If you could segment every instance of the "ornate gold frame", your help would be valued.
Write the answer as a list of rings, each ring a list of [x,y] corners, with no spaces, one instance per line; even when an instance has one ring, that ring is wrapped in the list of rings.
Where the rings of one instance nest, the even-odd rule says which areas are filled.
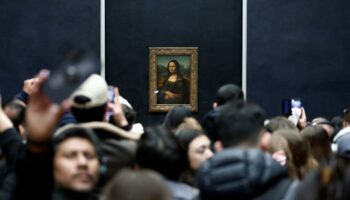
[[[198,101],[197,103],[198,97],[198,47],[149,47],[149,112],[166,112],[170,109],[175,105],[183,105],[191,109],[191,111],[198,111]],[[158,92],[157,85],[157,62],[158,56],[178,56],[176,57],[183,56],[190,56],[190,74],[189,72],[190,86],[189,92],[190,104],[157,104],[157,96]]]

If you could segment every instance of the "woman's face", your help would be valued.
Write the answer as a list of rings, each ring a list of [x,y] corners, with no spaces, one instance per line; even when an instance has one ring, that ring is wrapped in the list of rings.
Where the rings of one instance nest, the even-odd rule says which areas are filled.
[[[190,164],[190,168],[195,171],[201,166],[201,164],[209,158],[213,156],[213,152],[210,149],[210,141],[207,136],[203,135],[201,135],[192,140],[189,145],[188,154]]]
[[[168,66],[169,70],[169,71],[171,74],[175,73],[176,69],[176,64],[174,62],[170,62]]]

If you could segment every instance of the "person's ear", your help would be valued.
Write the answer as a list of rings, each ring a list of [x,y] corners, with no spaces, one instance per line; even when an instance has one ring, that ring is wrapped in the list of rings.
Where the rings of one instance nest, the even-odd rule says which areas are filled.
[[[216,101],[215,103],[214,101],[213,106],[214,109],[218,107],[218,105]]]
[[[260,149],[264,151],[268,151],[269,147],[270,140],[271,136],[271,133],[267,131],[262,131],[260,134],[260,138],[259,145]]]
[[[220,142],[219,140],[214,143],[214,148],[216,153],[221,152],[223,150],[223,146],[221,140]]]

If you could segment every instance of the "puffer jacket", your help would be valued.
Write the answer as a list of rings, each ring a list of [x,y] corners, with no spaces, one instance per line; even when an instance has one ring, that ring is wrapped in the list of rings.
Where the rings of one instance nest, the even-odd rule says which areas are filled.
[[[291,187],[296,188],[295,184],[288,178],[287,169],[283,167],[278,163],[269,155],[257,149],[244,149],[230,148],[232,149],[227,149],[217,154],[203,164],[197,173],[197,183],[201,193],[201,200],[208,200],[249,199],[291,199]]]

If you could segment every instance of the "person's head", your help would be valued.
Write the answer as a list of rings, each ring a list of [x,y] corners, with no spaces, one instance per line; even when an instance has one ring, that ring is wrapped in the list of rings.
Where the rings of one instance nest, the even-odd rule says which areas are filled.
[[[309,142],[311,149],[311,151],[313,155],[319,162],[323,160],[327,160],[330,158],[331,152],[331,147],[326,130],[320,125],[317,125],[313,126],[308,126],[301,131],[301,135]]]
[[[168,111],[165,117],[163,124],[168,130],[174,133],[176,132],[176,130],[181,123],[183,123],[186,117],[190,117],[191,116],[191,112],[190,109],[184,106],[182,106],[178,105],[180,106],[175,106]]]
[[[290,177],[294,178],[299,179],[303,178],[310,170],[317,166],[311,154],[310,146],[306,139],[303,138],[300,133],[294,130],[290,129],[279,129],[273,133],[270,142],[269,152],[272,154],[277,151],[282,150],[286,153],[287,159],[287,163]]]
[[[138,171],[133,171],[129,169],[125,169],[118,173],[109,183],[106,187],[103,193],[103,200],[112,200],[116,199],[125,200],[171,200],[171,193],[167,187],[165,182],[161,176],[157,172],[145,169]]]
[[[127,105],[122,103],[121,106],[122,110],[127,121],[128,122],[128,126],[124,128],[126,128],[126,130],[131,130],[136,119],[136,111],[132,110],[134,109],[132,108]],[[110,117],[108,120],[110,124],[116,125],[115,121],[113,117]]]
[[[178,61],[176,60],[170,60],[167,65],[168,76],[172,75],[173,74],[177,74],[175,75],[181,76],[180,66]]]
[[[311,124],[315,126],[315,125],[319,125],[324,128],[327,133],[327,137],[329,138],[333,138],[332,137],[334,133],[334,128],[332,123],[325,118],[323,117],[317,117],[312,120]]]
[[[162,174],[168,179],[173,180],[177,180],[182,172],[188,167],[188,163],[186,157],[186,152],[185,148],[181,145],[177,139],[174,134],[170,133],[167,129],[162,126],[155,126],[146,128],[139,141],[136,156],[136,161],[138,165],[142,168],[146,168],[154,170]]]
[[[12,101],[6,104],[3,110],[12,122],[14,126],[21,135],[21,136],[23,139],[25,138],[24,133],[23,125],[25,117],[26,106],[22,101],[18,100],[12,100]]]
[[[89,192],[95,187],[99,180],[100,176],[102,163],[100,159],[102,159],[102,154],[99,148],[99,141],[92,130],[75,125],[73,126],[64,128],[64,130],[58,132],[53,141],[54,147],[54,177],[56,189],[63,189],[78,192]]]
[[[278,155],[285,156],[285,161],[283,158],[280,163],[280,164],[284,165],[287,167],[289,176],[294,179],[297,179],[298,177],[297,169],[293,161],[293,155],[289,146],[288,143],[287,139],[282,135],[278,133],[273,135],[272,135],[269,141],[267,152],[269,152],[274,158],[276,154]],[[282,130],[284,129],[279,129]]]
[[[176,136],[186,149],[189,162],[189,166],[191,170],[196,171],[200,167],[202,163],[214,155],[210,148],[210,142],[209,138],[205,135],[203,131],[194,129],[182,129],[176,132]]]
[[[265,128],[268,132],[272,133],[279,129],[288,129],[298,131],[298,128],[289,120],[285,117],[281,116],[277,116],[269,120],[265,127]]]
[[[224,148],[231,147],[239,145],[250,146],[258,146],[260,134],[263,129],[263,125],[265,116],[263,109],[259,106],[255,104],[242,101],[232,101],[227,103],[220,107],[219,114],[217,118],[217,123],[219,138]]]
[[[350,163],[350,134],[346,134],[336,140],[337,146],[337,155],[343,159],[348,163]]]
[[[343,128],[348,127],[350,126],[350,109],[344,109],[343,120]]]
[[[193,117],[186,117],[182,123],[178,126],[177,131],[181,129],[190,129],[203,130],[203,129],[199,122]]]
[[[343,119],[342,116],[334,116],[331,120],[331,122],[334,128],[334,132],[330,139],[332,140],[335,136],[342,128]]]
[[[93,74],[82,83],[73,93],[70,98],[72,101],[72,107],[71,109],[73,114],[76,118],[78,122],[104,121],[104,119],[107,108],[108,96],[108,86],[105,80],[100,76],[96,74]]]
[[[135,123],[136,119],[136,112],[130,107],[125,104],[121,104],[122,109],[127,121],[128,121],[128,124],[131,125]]]
[[[243,100],[244,96],[242,89],[238,86],[234,84],[225,84],[218,89],[216,96],[216,103],[214,106],[214,107],[222,105],[227,102],[233,100]]]

